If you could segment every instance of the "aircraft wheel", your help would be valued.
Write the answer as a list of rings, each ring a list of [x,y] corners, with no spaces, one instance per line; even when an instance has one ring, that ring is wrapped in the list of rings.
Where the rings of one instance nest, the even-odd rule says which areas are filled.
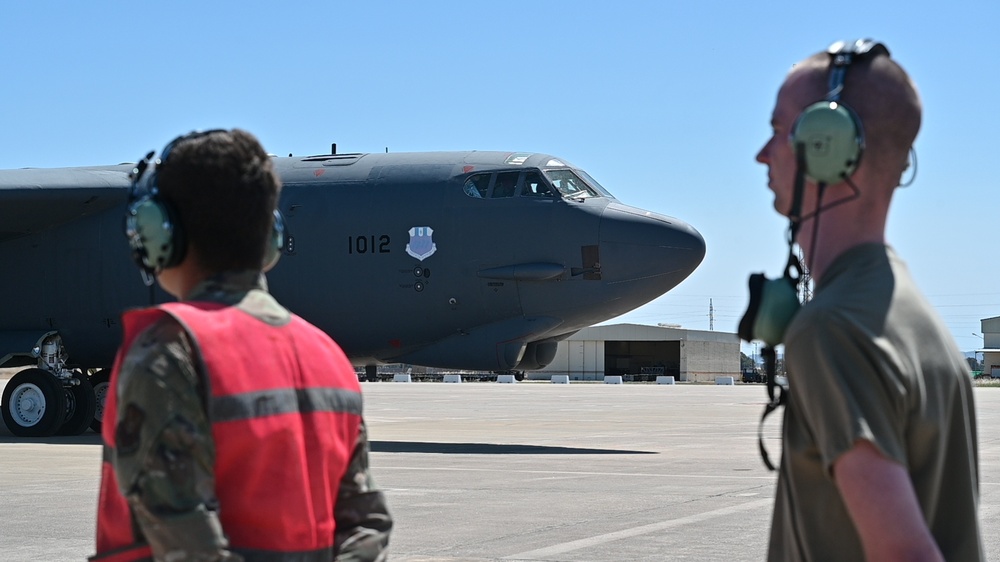
[[[4,422],[13,435],[20,437],[47,437],[53,435],[65,421],[66,403],[66,396],[61,383],[56,377],[41,369],[34,368],[21,371],[9,380],[4,390],[2,398],[2,414]]]
[[[111,373],[110,369],[102,369],[91,375],[89,381],[92,386],[95,399],[95,411],[90,426],[95,432],[101,433],[102,429],[102,422],[105,402],[109,388],[110,375]]]
[[[514,373],[514,377],[517,382],[523,382],[525,378],[525,372],[523,371],[515,371]]]
[[[79,384],[64,388],[67,402],[65,421],[57,431],[57,435],[79,435],[85,432],[93,421],[95,416],[96,404],[95,394],[91,383],[88,377],[82,374],[78,374],[74,377],[78,380]]]

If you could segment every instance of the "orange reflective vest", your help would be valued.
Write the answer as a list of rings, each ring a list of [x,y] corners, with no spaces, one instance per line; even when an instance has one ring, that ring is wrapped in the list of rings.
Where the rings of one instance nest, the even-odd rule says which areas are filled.
[[[215,303],[181,302],[126,313],[123,318],[125,336],[113,370],[105,406],[102,432],[105,448],[97,523],[97,560],[138,560],[151,556],[118,485],[111,461],[114,449],[117,412],[117,384],[124,355],[140,332],[168,313],[180,322],[194,341],[201,358],[210,391],[210,402],[206,405],[216,448],[215,478],[220,520],[231,550],[269,559],[319,560],[332,559],[335,527],[334,510],[340,482],[351,459],[361,423],[361,396],[357,376],[343,352],[327,335],[295,315],[284,327],[268,326],[238,308]]]

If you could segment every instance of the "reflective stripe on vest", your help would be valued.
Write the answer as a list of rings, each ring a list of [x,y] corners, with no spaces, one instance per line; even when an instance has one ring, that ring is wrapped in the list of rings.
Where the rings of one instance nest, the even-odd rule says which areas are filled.
[[[362,412],[362,396],[356,392],[338,388],[321,388],[265,390],[212,398],[210,406],[211,418],[214,423],[243,420],[260,417],[293,413],[306,414],[317,412],[327,412],[346,413],[360,416]]]

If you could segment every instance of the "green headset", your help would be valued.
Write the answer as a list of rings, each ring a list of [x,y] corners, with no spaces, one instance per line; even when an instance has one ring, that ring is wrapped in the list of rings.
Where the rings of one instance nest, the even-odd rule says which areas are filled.
[[[868,39],[847,42],[841,41],[832,44],[827,51],[831,58],[827,94],[824,100],[811,104],[802,111],[793,124],[788,141],[794,148],[798,167],[793,204],[790,215],[789,258],[783,278],[769,280],[762,273],[752,275],[749,282],[750,304],[738,327],[739,336],[746,341],[759,340],[772,347],[782,343],[785,331],[800,307],[797,290],[801,274],[801,265],[791,248],[801,219],[801,201],[805,177],[815,182],[820,188],[846,180],[856,171],[865,147],[863,124],[854,110],[839,100],[844,88],[846,71],[853,61],[870,56],[882,55],[890,56],[886,46]]]
[[[187,242],[173,207],[159,196],[157,172],[168,163],[171,151],[179,143],[216,133],[227,131],[220,129],[188,133],[178,137],[166,145],[158,158],[154,159],[154,152],[150,152],[136,164],[130,175],[132,186],[129,203],[125,217],[125,234],[130,246],[133,260],[140,269],[147,284],[151,284],[154,275],[167,268],[174,267],[182,262],[186,254]],[[275,208],[271,231],[269,235],[261,270],[268,271],[278,262],[284,242],[284,221],[279,211]]]
[[[864,131],[861,121],[853,109],[839,101],[844,85],[846,72],[853,60],[881,54],[889,55],[888,49],[883,45],[869,39],[862,39],[851,42],[839,41],[830,46],[827,51],[831,57],[827,96],[824,100],[808,106],[795,121],[790,136],[790,141],[794,147],[803,146],[805,165],[805,174],[816,183],[830,184],[837,183],[850,176],[857,168],[864,149]]]
[[[826,50],[831,58],[827,94],[824,100],[811,104],[802,111],[795,121],[789,136],[796,158],[796,174],[789,229],[789,255],[784,275],[777,279],[767,279],[763,273],[752,274],[749,281],[750,303],[738,327],[739,337],[746,341],[759,340],[765,343],[762,355],[765,360],[767,391],[769,399],[758,426],[758,444],[762,460],[768,469],[774,470],[763,442],[763,422],[769,414],[785,403],[785,387],[776,383],[776,346],[783,342],[785,333],[801,306],[798,296],[798,288],[802,275],[802,267],[793,249],[797,232],[802,220],[801,203],[806,177],[816,183],[820,193],[819,200],[826,185],[847,181],[856,170],[865,148],[863,126],[857,114],[848,106],[840,102],[847,70],[851,63],[867,56],[890,55],[886,46],[868,39],[849,42],[836,42]],[[814,215],[818,221],[819,207]]]

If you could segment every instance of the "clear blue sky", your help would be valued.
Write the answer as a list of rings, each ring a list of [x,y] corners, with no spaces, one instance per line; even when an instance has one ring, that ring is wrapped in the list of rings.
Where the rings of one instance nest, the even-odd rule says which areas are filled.
[[[883,41],[918,84],[926,111],[918,142],[919,170],[915,184],[897,194],[887,234],[965,351],[981,347],[979,319],[1000,314],[1000,185],[989,172],[996,163],[998,68],[1000,5],[996,0],[937,2],[898,0],[857,4],[802,2],[541,1],[535,2],[418,1],[314,2],[59,2],[41,1],[0,3],[0,168],[76,166],[127,162],[191,129],[241,127],[256,133],[271,153],[304,155],[327,152],[334,141],[342,152],[460,150],[538,151],[560,156],[587,170],[623,202],[684,219],[703,232],[709,250],[701,267],[675,291],[615,321],[679,323],[693,329],[709,329],[709,298],[715,305],[715,330],[734,331],[746,303],[746,277],[755,270],[778,276],[784,263],[784,222],[773,212],[764,167],[753,161],[767,134],[775,93],[791,64],[839,39],[869,36]]]

